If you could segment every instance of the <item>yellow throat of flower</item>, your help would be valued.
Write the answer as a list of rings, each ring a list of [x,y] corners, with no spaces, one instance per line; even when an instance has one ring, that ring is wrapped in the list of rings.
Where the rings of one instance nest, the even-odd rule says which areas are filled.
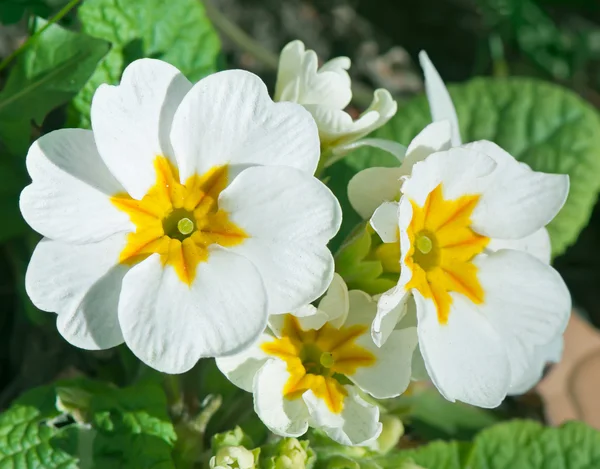
[[[451,292],[460,293],[476,304],[481,304],[484,300],[484,292],[477,277],[477,268],[472,262],[475,256],[481,253],[489,242],[489,238],[475,233],[471,228],[471,215],[479,201],[480,195],[465,195],[453,200],[444,199],[441,183],[429,194],[422,208],[411,200],[413,216],[407,231],[410,242],[410,249],[406,256],[405,263],[412,273],[412,277],[405,289],[416,289],[426,298],[435,301],[439,324],[446,324],[449,318],[450,306],[452,302]]]
[[[275,356],[285,361],[290,377],[284,388],[284,395],[291,399],[300,398],[304,392],[311,389],[318,398],[323,399],[330,410],[335,413],[340,413],[343,409],[343,402],[347,393],[340,381],[346,381],[347,377],[353,375],[359,367],[365,367],[373,365],[377,359],[372,353],[355,343],[356,339],[368,332],[367,326],[357,325],[337,329],[328,323],[318,330],[303,331],[297,319],[291,315],[286,315],[281,338],[276,338],[271,342],[264,343],[261,347],[265,353]]]
[[[160,254],[162,263],[173,267],[180,280],[188,285],[192,285],[198,264],[208,260],[209,254],[208,247],[213,244],[229,247],[241,244],[248,236],[243,230],[228,219],[228,214],[218,208],[218,196],[228,184],[228,166],[214,167],[202,176],[195,175],[189,178],[184,184],[180,184],[178,171],[167,158],[160,156],[155,159],[156,182],[141,200],[132,199],[128,194],[117,194],[110,199],[119,210],[126,212],[136,227],[136,231],[128,235],[127,243],[120,256],[120,263],[135,264],[155,253]]]

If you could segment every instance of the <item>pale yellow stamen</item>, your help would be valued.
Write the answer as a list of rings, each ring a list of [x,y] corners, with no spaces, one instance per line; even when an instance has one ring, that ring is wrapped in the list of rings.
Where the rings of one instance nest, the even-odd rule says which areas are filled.
[[[429,237],[425,235],[420,235],[416,241],[416,246],[418,250],[424,254],[426,254],[430,253],[433,247],[433,245],[432,241]]]
[[[323,352],[320,357],[320,363],[323,367],[327,368],[331,368],[334,364],[335,362],[333,356],[333,354],[329,352]]]
[[[194,225],[193,221],[188,218],[183,218],[178,222],[177,226],[178,230],[181,234],[186,235],[190,234],[194,229]]]

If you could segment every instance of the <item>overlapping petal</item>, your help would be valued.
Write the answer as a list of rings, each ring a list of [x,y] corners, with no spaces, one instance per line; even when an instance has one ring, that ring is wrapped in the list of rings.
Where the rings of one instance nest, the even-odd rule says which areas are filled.
[[[169,267],[164,268],[158,255],[153,255],[129,270],[124,279],[118,308],[119,320],[126,343],[139,358],[157,370],[172,373],[180,373],[189,370],[200,358],[235,353],[242,350],[256,340],[266,325],[265,313],[267,298],[263,282],[254,265],[242,256],[217,247],[211,249],[209,262],[199,264],[193,284],[188,285],[180,281],[175,270]]]
[[[433,302],[424,298],[418,291],[414,293],[417,306],[419,346],[424,359],[428,374],[440,392],[450,401],[458,400],[482,407],[489,408],[497,407],[505,397],[510,383],[510,367],[506,352],[506,345],[486,317],[482,315],[472,303],[460,295],[454,295],[448,322],[445,326],[439,324],[436,309]]]
[[[34,143],[29,150],[26,161],[28,170],[33,182],[23,190],[20,200],[21,211],[26,221],[37,231],[47,237],[69,243],[84,243],[100,241],[116,233],[131,230],[132,225],[126,214],[119,212],[111,202],[110,197],[117,193],[122,192],[123,188],[111,174],[97,151],[93,133],[87,130],[77,129],[62,129],[43,136]]]
[[[246,231],[250,237],[245,242],[230,249],[249,259],[255,264],[263,279],[268,293],[270,315],[292,311],[312,301],[324,293],[332,279],[334,268],[332,256],[325,243],[338,231],[341,220],[341,211],[338,201],[325,186],[313,177],[292,168],[272,166],[248,168],[220,195],[219,206],[229,214],[231,220]]]
[[[124,71],[119,85],[113,86],[104,84],[99,87],[94,95],[91,110],[91,122],[98,150],[110,171],[133,198],[141,199],[155,182],[154,160],[158,155],[173,159],[173,149],[169,136],[175,112],[192,85],[178,69],[168,63],[153,59],[141,59],[133,62]]]
[[[311,116],[295,103],[273,103],[262,80],[252,73],[240,70],[231,70],[210,75],[197,83],[182,101],[174,116],[171,133],[171,139],[182,182],[194,174],[203,174],[215,166],[230,165],[230,174],[235,175],[245,168],[258,165],[275,165],[292,167],[312,175],[316,168],[319,158],[319,145],[317,128]]]
[[[325,404],[322,399],[317,398],[312,391],[308,391],[303,395],[303,399],[308,409],[311,420],[315,426],[323,429],[328,436],[339,443],[347,445],[362,445],[378,437],[382,429],[382,425],[379,421],[379,409],[376,405],[368,403],[361,397],[353,386],[343,386],[348,394],[344,401],[344,407],[340,414],[333,413]]]
[[[113,347],[123,342],[123,338],[117,315],[117,308],[121,287],[121,281],[127,270],[127,266],[118,264],[118,256],[125,243],[125,235],[117,234],[100,242],[83,245],[71,245],[47,239],[42,240],[35,249],[28,268],[25,280],[26,291],[34,304],[41,309],[50,312],[58,312],[57,325],[59,332],[72,344],[85,349],[95,350]]]

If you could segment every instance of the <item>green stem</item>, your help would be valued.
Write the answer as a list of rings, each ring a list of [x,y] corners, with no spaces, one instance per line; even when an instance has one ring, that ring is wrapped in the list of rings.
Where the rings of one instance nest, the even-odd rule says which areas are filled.
[[[75,7],[81,0],[72,0],[66,5],[50,19],[48,21],[46,25],[45,25],[28,38],[21,46],[10,54],[4,59],[0,63],[0,72],[7,67],[9,63],[23,51],[39,36],[49,27],[53,24],[59,21]]]
[[[277,70],[278,64],[278,57],[274,54],[262,46],[238,26],[232,22],[208,1],[203,1],[206,12],[209,18],[218,29],[241,49],[248,52],[270,69]]]

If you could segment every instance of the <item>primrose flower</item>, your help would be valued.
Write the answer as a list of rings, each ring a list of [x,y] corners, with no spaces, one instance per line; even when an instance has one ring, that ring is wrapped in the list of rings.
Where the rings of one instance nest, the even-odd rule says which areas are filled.
[[[119,86],[100,85],[92,101],[91,118],[93,131],[66,128],[41,137],[30,148],[26,164],[33,181],[21,194],[20,208],[27,222],[45,237],[36,248],[27,271],[26,288],[31,300],[41,309],[58,313],[57,328],[70,343],[85,349],[105,349],[125,342],[142,361],[161,371],[176,373],[190,369],[199,358],[237,352],[254,341],[265,328],[269,313],[295,309],[321,296],[333,276],[333,259],[325,244],[339,228],[341,213],[336,198],[313,174],[319,159],[318,131],[309,113],[294,103],[272,103],[261,79],[240,69],[214,74],[193,85],[174,67],[158,60],[142,59],[127,66]]]
[[[217,359],[217,364],[223,373],[236,385],[254,394],[254,407],[261,420],[274,432],[282,436],[297,437],[305,433],[309,426],[321,429],[337,442],[348,445],[364,444],[377,437],[381,431],[378,407],[364,400],[360,392],[365,392],[376,398],[389,398],[399,395],[406,390],[410,380],[410,366],[417,339],[415,327],[392,331],[386,343],[380,348],[372,341],[369,329],[377,306],[370,296],[360,291],[345,291],[341,279],[336,275],[331,287],[319,305],[320,311],[330,319],[314,321],[314,316],[299,317],[289,314],[271,317],[270,332],[263,334],[254,346],[237,355]],[[329,305],[325,308],[320,307],[324,302]]]
[[[469,146],[436,152],[413,166],[411,176],[403,182],[401,202],[386,202],[375,211],[370,223],[385,242],[400,242],[401,270],[397,286],[381,296],[373,329],[374,338],[380,345],[409,309],[410,301],[416,308],[419,346],[428,374],[441,393],[450,401],[458,400],[483,407],[497,407],[512,388],[522,382],[537,354],[537,347],[543,346],[562,334],[568,321],[571,306],[569,293],[559,274],[545,262],[526,252],[534,237],[560,211],[568,192],[568,176],[534,172],[527,166],[516,162],[509,154],[490,142],[478,142]]]
[[[371,106],[355,121],[344,109],[350,104],[352,97],[351,80],[347,71],[352,63],[348,57],[337,57],[325,63],[319,68],[317,55],[313,50],[306,50],[302,41],[296,40],[286,45],[281,52],[275,93],[275,101],[289,101],[301,104],[312,114],[318,126],[322,149],[332,154],[326,164],[332,163],[350,151],[364,145],[379,147],[400,157],[404,154],[404,147],[396,143],[381,139],[363,139],[368,134],[382,126],[394,116],[397,110],[397,104],[388,91],[384,89],[376,89]]]

